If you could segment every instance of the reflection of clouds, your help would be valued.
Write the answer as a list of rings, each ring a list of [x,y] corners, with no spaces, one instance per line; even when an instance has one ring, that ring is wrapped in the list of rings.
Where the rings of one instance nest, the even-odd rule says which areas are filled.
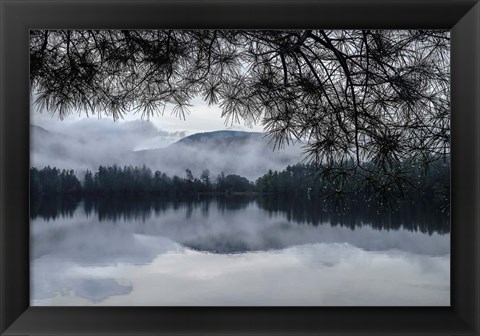
[[[124,286],[120,285],[112,279],[100,279],[96,280],[88,279],[79,283],[76,287],[75,291],[75,295],[89,300],[95,303],[101,302],[109,297],[117,295],[126,295],[130,293],[132,289],[132,286]]]
[[[376,230],[366,225],[353,229],[337,226],[333,227],[326,223],[322,225],[314,226],[305,224],[301,225],[292,220],[288,220],[286,215],[280,213],[271,215],[257,207],[255,203],[251,203],[248,207],[239,211],[229,211],[226,215],[219,207],[211,206],[206,218],[200,208],[191,208],[188,220],[184,220],[183,210],[179,212],[170,208],[157,218],[151,218],[142,224],[142,231],[146,234],[165,236],[176,242],[200,250],[223,252],[240,252],[246,250],[259,250],[285,248],[289,246],[321,242],[330,243],[345,242],[367,250],[382,250],[395,249],[430,255],[442,255],[450,252],[449,235],[440,235],[435,233],[431,235],[405,230]]]
[[[212,254],[186,250],[178,253],[168,253],[159,256],[150,264],[136,266],[123,264],[91,272],[97,276],[101,275],[119,279],[131,285],[132,289],[128,295],[110,296],[101,301],[90,300],[87,304],[114,305],[196,305],[200,306],[219,305],[363,305],[449,305],[449,256],[434,257],[395,251],[374,252],[361,250],[348,244],[320,244],[303,245],[276,251],[251,252],[242,254]],[[85,301],[73,292],[41,301],[44,305],[84,305]]]
[[[181,249],[181,244],[198,250],[214,252],[238,252],[286,248],[290,246],[312,243],[347,243],[366,250],[398,250],[429,255],[444,255],[450,252],[449,235],[427,234],[405,230],[376,230],[368,226],[357,227],[354,231],[346,227],[331,226],[327,223],[315,226],[288,221],[285,215],[280,213],[271,215],[261,209],[254,203],[250,203],[243,209],[236,211],[223,209],[212,202],[207,215],[201,206],[192,207],[180,206],[174,208],[172,204],[163,211],[156,212],[152,210],[146,218],[109,220],[98,221],[97,216],[86,216],[81,207],[77,208],[74,216],[48,221],[34,219],[31,226],[32,242],[32,259],[44,255],[62,255],[83,264],[109,264],[121,261],[128,261],[134,263],[145,263],[151,261],[157,254]]]
[[[107,265],[126,262],[136,264],[148,263],[161,253],[182,250],[182,247],[166,238],[159,236],[147,236],[135,233],[136,226],[111,221],[97,222],[90,219],[73,217],[75,218],[39,223],[33,222],[32,226],[31,255],[33,259],[46,255],[65,259],[83,265]],[[61,226],[49,228],[52,222],[63,222]],[[69,221],[71,226],[67,227]]]
[[[35,260],[32,264],[31,269],[31,279],[32,305],[38,304],[42,306],[42,302],[47,301],[55,297],[67,297],[73,294],[90,302],[97,303],[102,301],[109,297],[117,295],[126,295],[130,293],[132,289],[131,285],[118,283],[115,279],[98,277],[92,272],[83,272],[76,263],[68,260],[46,257]]]
[[[449,235],[427,234],[405,230],[376,230],[365,225],[354,230],[344,227],[325,225],[314,226],[287,221],[285,214],[278,213],[271,215],[252,202],[237,210],[223,208],[212,203],[207,214],[202,207],[169,207],[145,217],[98,221],[97,215],[87,216],[80,206],[73,216],[47,221],[38,218],[31,221],[32,304],[37,305],[268,305],[443,305],[449,304]],[[200,252],[205,251],[232,251],[240,248],[244,253],[228,254]],[[200,251],[189,249],[186,245],[194,247]]]

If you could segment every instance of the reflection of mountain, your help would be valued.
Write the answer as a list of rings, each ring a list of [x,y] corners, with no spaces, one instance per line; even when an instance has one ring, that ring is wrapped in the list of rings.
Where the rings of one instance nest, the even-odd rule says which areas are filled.
[[[196,267],[201,279],[212,270],[224,270],[231,265],[238,265],[238,275],[247,273],[247,279],[252,269],[259,269],[261,282],[265,283],[263,269],[269,269],[275,258],[297,266],[303,262],[310,273],[313,268],[321,267],[317,278],[333,271],[336,265],[342,270],[340,280],[354,278],[359,273],[368,275],[367,279],[378,280],[378,275],[386,273],[384,266],[396,261],[404,266],[403,257],[414,258],[414,265],[407,268],[426,270],[437,276],[438,263],[447,263],[450,250],[448,216],[436,213],[425,204],[416,207],[408,204],[394,214],[387,210],[377,215],[377,210],[353,204],[346,204],[345,210],[334,208],[317,200],[264,197],[259,198],[239,196],[225,197],[194,197],[190,199],[172,199],[138,195],[127,197],[114,196],[66,200],[57,202],[44,198],[40,204],[35,200],[31,207],[33,217],[30,223],[32,279],[32,298],[38,300],[45,299],[58,295],[59,290],[98,303],[110,297],[134,294],[138,288],[133,281],[124,281],[128,273],[135,278],[151,279],[155,274],[159,276],[146,288],[163,286],[165,278],[178,272],[182,290],[190,287],[182,285],[182,279],[190,278],[192,267]],[[292,273],[281,265],[278,274],[270,278],[274,281]],[[132,265],[153,265],[152,272],[131,274],[143,270]],[[344,266],[353,265],[351,275],[345,275]],[[375,264],[380,273],[372,275],[369,268]],[[379,258],[373,260],[371,251],[382,252]],[[394,274],[409,274],[392,267]],[[251,257],[259,257],[260,262],[251,264]],[[185,264],[185,257],[192,257],[191,264]],[[221,256],[229,253],[241,253],[234,256]],[[127,272],[115,272],[121,266]],[[198,265],[205,257],[209,262]],[[313,281],[314,289],[319,281]],[[218,263],[223,258],[225,264]]]
[[[275,150],[269,138],[262,133],[231,131],[219,131],[193,134],[178,141],[164,148],[134,151],[136,143],[160,134],[153,126],[140,124],[111,130],[95,129],[84,127],[68,134],[63,134],[49,131],[41,127],[31,125],[31,159],[32,165],[41,168],[48,165],[63,169],[73,169],[78,172],[88,169],[96,171],[99,165],[127,165],[140,166],[145,165],[154,170],[159,170],[170,175],[184,176],[185,169],[190,169],[197,178],[204,169],[209,169],[213,177],[222,172],[226,174],[237,174],[251,179],[255,179],[270,170],[282,170],[288,165],[298,163],[302,158],[301,144],[291,145],[284,148]]]
[[[273,197],[206,197],[174,200],[160,197],[144,196],[131,196],[125,197],[116,196],[112,197],[95,197],[56,203],[52,200],[45,199],[32,208],[33,220],[39,217],[49,220],[61,217],[61,221],[74,221],[86,224],[91,221],[96,221],[94,233],[110,237],[126,232],[159,238],[164,237],[181,245],[198,250],[222,253],[232,253],[256,250],[279,249],[298,244],[325,242],[347,242],[356,246],[368,249],[411,249],[417,251],[432,250],[431,245],[420,246],[416,243],[406,248],[407,241],[402,242],[402,237],[411,236],[416,239],[434,234],[444,235],[450,232],[448,215],[437,211],[427,202],[418,206],[404,204],[395,211],[370,208],[357,202],[342,205],[341,210],[333,204],[299,198],[284,199]],[[79,213],[86,215],[89,220],[78,220]],[[82,231],[91,233],[91,229],[83,228]],[[359,234],[364,238],[356,240]],[[365,233],[370,237],[363,237]]]
[[[269,196],[199,196],[176,198],[172,199],[167,197],[147,195],[113,195],[113,196],[67,197],[41,197],[32,199],[31,206],[31,216],[33,220],[38,217],[50,220],[65,217],[73,217],[77,208],[82,204],[85,214],[96,216],[99,221],[135,220],[144,220],[149,219],[169,210],[183,211],[187,217],[196,209],[200,209],[207,216],[211,208],[222,213],[228,213],[234,211],[243,211],[250,205],[254,204],[271,216],[280,215],[285,215],[288,220],[300,225],[310,225],[317,226],[327,223],[333,226],[346,227],[353,230],[358,227],[369,226],[377,230],[394,230],[403,229],[425,233],[433,233],[446,234],[450,232],[449,218],[448,214],[437,210],[437,205],[427,200],[420,204],[413,204],[407,201],[393,209],[386,207],[382,209],[375,206],[371,206],[360,200],[352,200],[337,204],[332,201],[311,200],[301,197],[288,198]]]
[[[227,174],[234,173],[253,179],[265,173],[270,169],[275,170],[282,169],[288,165],[298,163],[301,159],[301,146],[297,144],[280,149],[274,151],[274,145],[264,133],[229,131],[217,131],[215,132],[198,133],[182,139],[165,148],[140,151],[136,152],[138,161],[152,167],[161,162],[163,170],[170,171],[180,168],[181,170],[190,169],[198,174],[204,169],[209,169],[214,175],[223,171]]]

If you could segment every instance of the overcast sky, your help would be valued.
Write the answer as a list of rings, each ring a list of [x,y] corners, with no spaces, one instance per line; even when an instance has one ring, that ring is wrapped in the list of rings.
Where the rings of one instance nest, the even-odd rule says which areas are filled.
[[[62,169],[73,169],[81,173],[88,169],[95,170],[101,165],[146,165],[172,175],[182,175],[187,167],[198,175],[207,167],[213,175],[221,173],[238,174],[254,180],[270,169],[281,170],[290,164],[297,163],[303,159],[301,144],[274,151],[268,139],[260,138],[228,150],[223,148],[199,146],[183,148],[181,152],[171,150],[159,155],[157,151],[149,154],[136,153],[144,150],[165,148],[185,137],[196,133],[223,130],[236,130],[254,132],[263,132],[262,125],[247,126],[243,123],[225,124],[225,118],[221,118],[221,110],[218,106],[210,107],[203,101],[197,99],[193,101],[185,120],[172,114],[172,107],[166,109],[163,115],[141,120],[141,114],[128,113],[122,120],[114,121],[111,116],[93,116],[87,117],[85,113],[72,113],[62,120],[47,111],[40,112],[35,106],[31,106],[31,124],[46,129],[48,133],[37,128],[31,128],[30,159],[31,166],[38,167],[52,166]]]

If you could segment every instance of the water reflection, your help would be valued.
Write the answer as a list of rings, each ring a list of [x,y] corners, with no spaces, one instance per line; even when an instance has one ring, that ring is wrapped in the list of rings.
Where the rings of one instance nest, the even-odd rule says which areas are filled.
[[[327,223],[333,226],[345,226],[353,229],[364,226],[370,226],[376,229],[396,230],[403,229],[431,234],[435,233],[446,234],[450,232],[449,214],[438,209],[436,204],[424,200],[419,203],[411,203],[407,201],[397,204],[394,208],[390,207],[380,208],[373,204],[360,200],[353,199],[339,203],[326,200],[315,200],[299,197],[287,198],[283,197],[261,196],[256,197],[248,196],[201,196],[179,199],[173,199],[143,195],[132,195],[126,196],[115,195],[99,197],[41,197],[32,201],[30,214],[32,219],[40,218],[48,220],[67,217],[73,217],[77,208],[83,204],[84,213],[88,216],[95,215],[99,221],[134,220],[140,220],[144,221],[164,213],[168,210],[183,211],[186,219],[191,218],[192,211],[200,209],[204,217],[208,217],[212,205],[223,215],[228,212],[243,210],[253,203],[257,207],[268,212],[269,215],[284,214],[288,220],[301,224],[321,225]]]
[[[143,196],[130,197],[101,197],[33,200],[31,208],[32,305],[49,305],[275,305],[449,305],[449,219],[447,214],[435,210],[431,204],[400,206],[393,211],[379,211],[357,201],[335,205],[314,200],[265,197],[199,197],[175,200]],[[274,291],[267,279],[275,282]],[[375,289],[378,295],[366,295]],[[349,289],[337,287],[341,282]]]
[[[75,294],[79,297],[87,299],[95,303],[100,302],[112,296],[117,295],[124,295],[129,294],[132,290],[132,286],[128,285],[126,286],[118,284],[114,279],[85,279],[79,282],[75,289]]]

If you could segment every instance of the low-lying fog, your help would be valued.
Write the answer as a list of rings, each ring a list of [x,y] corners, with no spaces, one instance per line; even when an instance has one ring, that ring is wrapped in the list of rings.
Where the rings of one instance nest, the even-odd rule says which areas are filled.
[[[198,177],[204,169],[209,169],[213,177],[222,172],[226,174],[237,174],[253,180],[270,170],[282,170],[288,165],[297,163],[303,159],[301,145],[292,145],[273,151],[273,144],[267,136],[262,136],[258,133],[250,132],[245,134],[232,131],[229,146],[220,146],[215,133],[211,135],[213,141],[205,142],[175,143],[187,135],[185,131],[168,132],[159,130],[150,122],[138,120],[119,123],[104,119],[83,119],[63,124],[62,127],[53,127],[47,130],[48,124],[42,127],[31,125],[31,166],[42,168],[47,165],[63,169],[74,169],[79,176],[87,169],[96,171],[100,165],[127,165],[140,166],[144,164],[154,171],[159,170],[170,175],[184,176],[185,169],[189,169]]]

